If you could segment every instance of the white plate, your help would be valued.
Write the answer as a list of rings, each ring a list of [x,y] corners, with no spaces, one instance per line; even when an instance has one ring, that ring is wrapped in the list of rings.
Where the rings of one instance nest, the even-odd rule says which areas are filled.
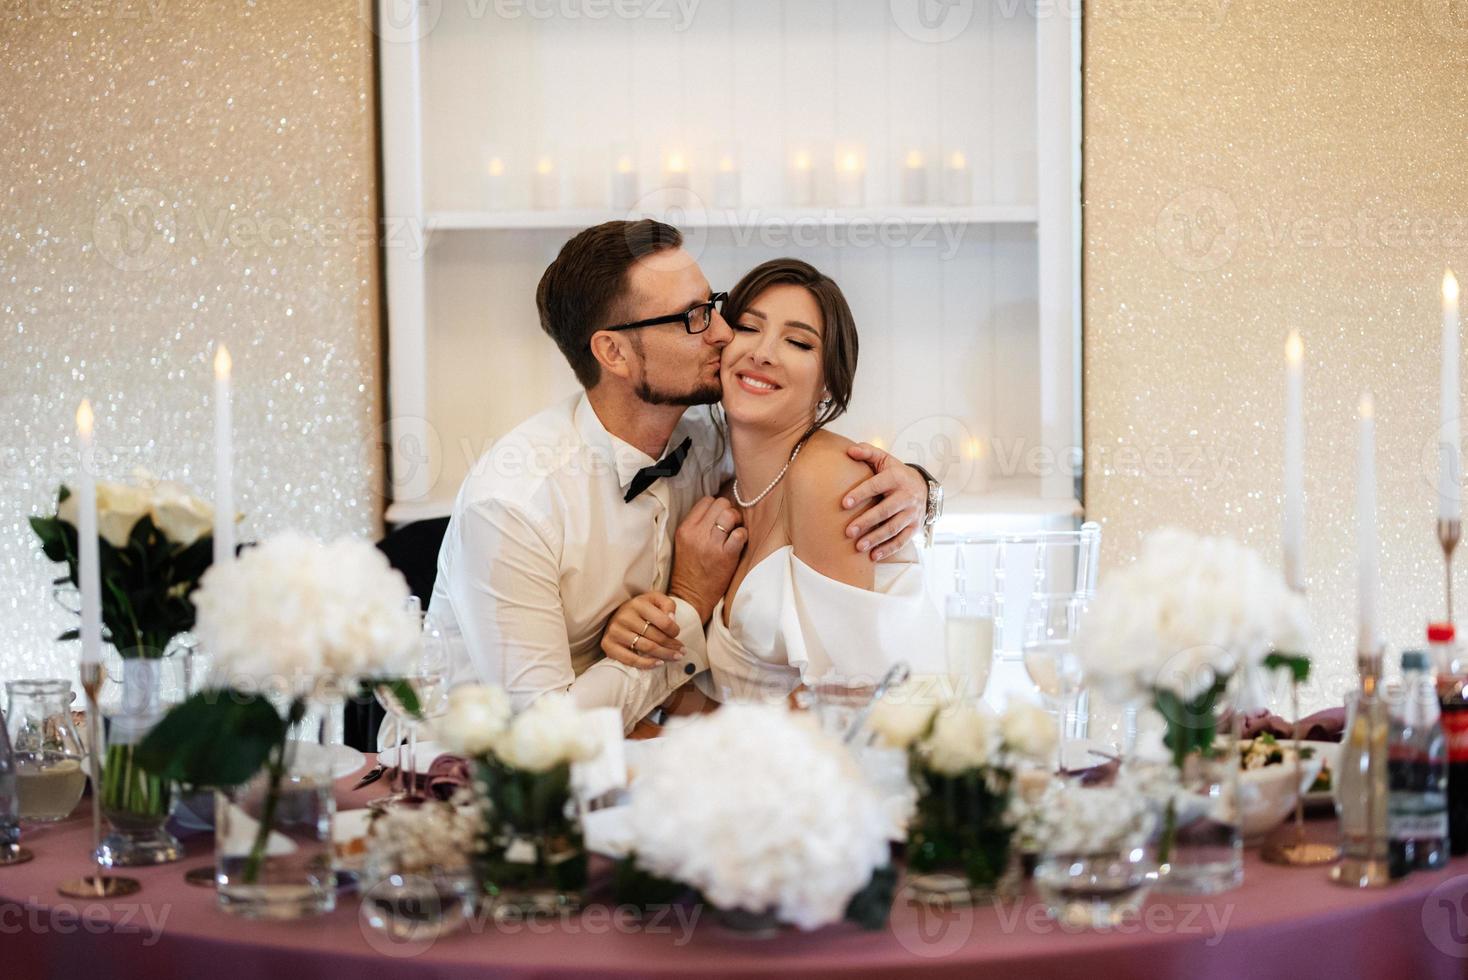
[[[294,747],[295,757],[295,768],[300,769],[314,768],[318,765],[328,766],[332,780],[343,778],[356,772],[364,766],[366,760],[363,753],[348,746],[337,744],[322,746],[317,743],[305,742],[297,742]],[[317,754],[324,753],[324,758]]]
[[[443,749],[434,742],[420,741],[416,745],[414,770],[420,774],[426,774],[435,758],[443,753]],[[378,756],[379,761],[388,768],[397,768],[400,754],[406,757],[406,746],[384,749]]]

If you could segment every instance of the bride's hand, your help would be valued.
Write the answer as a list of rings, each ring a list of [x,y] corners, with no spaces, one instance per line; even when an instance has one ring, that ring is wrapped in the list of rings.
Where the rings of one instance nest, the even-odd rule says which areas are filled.
[[[871,499],[877,502],[847,526],[846,533],[849,538],[858,538],[857,551],[869,552],[872,561],[880,561],[902,548],[920,530],[927,508],[928,482],[916,471],[890,454],[867,443],[848,446],[847,452],[850,457],[867,463],[876,473],[848,493],[842,502],[845,510],[863,507]]]
[[[679,629],[674,616],[675,603],[669,596],[655,592],[648,592],[634,597],[623,604],[612,616],[602,638],[601,647],[606,656],[621,663],[642,669],[659,666],[665,661],[678,660],[683,654],[683,644],[676,639]]]

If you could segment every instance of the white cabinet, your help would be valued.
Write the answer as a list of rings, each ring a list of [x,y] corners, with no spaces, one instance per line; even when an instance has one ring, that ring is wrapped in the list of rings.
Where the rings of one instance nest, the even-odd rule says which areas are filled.
[[[463,475],[498,435],[576,386],[569,369],[537,323],[533,291],[542,271],[571,233],[601,220],[646,212],[681,226],[714,288],[725,289],[765,258],[796,254],[832,275],[847,293],[861,332],[862,353],[851,411],[833,427],[853,438],[876,441],[942,475],[956,522],[1006,526],[1070,522],[1079,512],[1079,21],[1059,9],[987,0],[954,4],[893,0],[662,0],[442,3],[379,0],[392,474],[390,522],[446,513]]]

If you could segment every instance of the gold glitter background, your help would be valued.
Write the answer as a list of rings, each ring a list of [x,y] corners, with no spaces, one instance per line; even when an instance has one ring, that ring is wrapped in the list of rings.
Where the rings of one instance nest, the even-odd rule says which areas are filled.
[[[212,346],[222,339],[234,357],[237,503],[245,515],[241,540],[292,526],[323,536],[375,533],[378,527],[380,388],[372,42],[357,0],[92,0],[31,0],[0,4],[0,447],[0,676],[73,676],[76,647],[52,639],[72,620],[48,596],[54,568],[41,556],[24,518],[51,506],[57,484],[77,470],[73,415],[82,396],[91,396],[96,410],[99,476],[116,479],[140,464],[212,496]]]
[[[1104,522],[1106,566],[1129,558],[1144,533],[1165,522],[1238,537],[1277,558],[1282,480],[1283,345],[1289,328],[1298,328],[1305,343],[1307,558],[1320,678],[1308,700],[1317,705],[1338,697],[1354,678],[1356,404],[1365,387],[1376,395],[1384,628],[1390,651],[1425,643],[1424,624],[1443,613],[1441,559],[1434,532],[1441,277],[1445,264],[1468,273],[1468,8],[1442,0],[1251,0],[1183,2],[1096,0],[1086,6],[1084,197],[1086,504],[1089,515]],[[1468,609],[1468,579],[1460,555],[1459,606]]]

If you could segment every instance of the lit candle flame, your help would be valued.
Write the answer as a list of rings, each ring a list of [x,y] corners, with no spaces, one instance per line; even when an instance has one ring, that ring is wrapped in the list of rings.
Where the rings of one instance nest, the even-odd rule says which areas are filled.
[[[812,167],[812,161],[809,153],[804,150],[796,151],[794,158],[794,168],[800,171],[809,171]]]
[[[1459,297],[1459,290],[1458,283],[1454,274],[1450,269],[1444,271],[1442,286],[1442,294],[1445,301],[1456,304]]]
[[[626,156],[622,156],[618,161],[617,168],[618,172],[624,174],[631,173],[632,169],[632,162],[630,157]]]
[[[224,380],[229,379],[232,369],[232,359],[225,345],[218,344],[213,364],[216,378]]]
[[[966,156],[960,151],[954,151],[950,157],[950,169],[957,170],[961,170],[966,168]]]
[[[923,168],[924,164],[923,156],[921,152],[917,150],[912,150],[907,153],[905,162],[907,167],[913,169]]]
[[[1359,415],[1361,419],[1370,419],[1374,417],[1374,400],[1372,396],[1368,391],[1361,395],[1358,408]]]
[[[548,157],[541,157],[537,164],[537,173],[544,175],[548,175],[552,173],[554,169],[554,162]]]
[[[731,156],[725,155],[720,158],[718,167],[719,171],[725,173],[731,173],[734,169],[734,162]]]
[[[93,410],[89,399],[84,398],[77,409],[76,416],[76,423],[79,434],[85,439],[90,439],[93,432],[94,419]]]
[[[674,151],[667,158],[666,170],[670,173],[683,173],[686,169],[686,164],[683,153],[679,151]]]
[[[965,453],[967,457],[972,460],[978,460],[983,458],[984,454],[984,446],[982,440],[975,438],[970,438],[965,445]]]
[[[843,155],[842,164],[843,170],[849,173],[854,173],[858,172],[862,169],[860,155],[855,152],[848,152]]]
[[[505,166],[503,160],[498,157],[494,157],[489,162],[488,167],[488,171],[491,176],[502,176],[505,171]]]
[[[1288,363],[1292,365],[1297,365],[1301,363],[1303,356],[1303,344],[1297,331],[1292,330],[1289,335],[1286,344],[1285,350]]]

